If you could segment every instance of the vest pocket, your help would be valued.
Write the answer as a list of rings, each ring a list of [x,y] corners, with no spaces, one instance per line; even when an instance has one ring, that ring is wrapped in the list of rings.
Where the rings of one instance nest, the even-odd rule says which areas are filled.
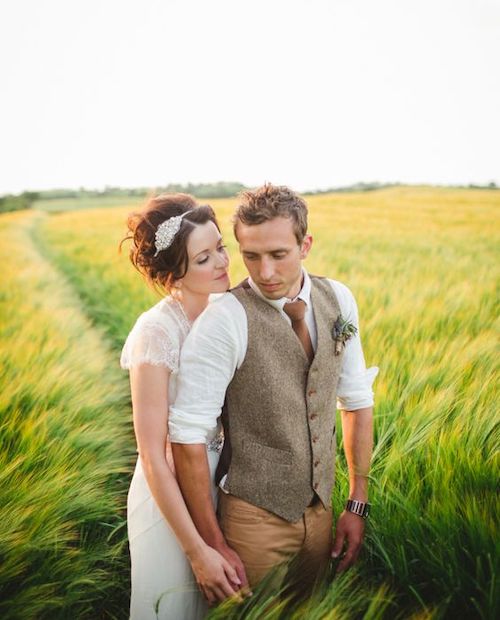
[[[245,450],[245,454],[250,455],[255,459],[263,459],[272,463],[288,465],[292,463],[293,457],[292,453],[289,451],[269,446],[246,439],[243,442],[243,449]]]

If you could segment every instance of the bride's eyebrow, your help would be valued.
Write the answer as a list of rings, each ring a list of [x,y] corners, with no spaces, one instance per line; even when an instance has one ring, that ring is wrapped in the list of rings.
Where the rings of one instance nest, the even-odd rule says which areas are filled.
[[[193,256],[193,258],[194,260],[197,256],[206,252],[210,252],[210,247],[199,252]],[[220,237],[217,240],[217,246],[222,240],[222,236],[218,236]]]
[[[201,251],[196,254],[192,257],[194,259],[198,257],[199,255],[210,251],[209,249],[205,249]]]

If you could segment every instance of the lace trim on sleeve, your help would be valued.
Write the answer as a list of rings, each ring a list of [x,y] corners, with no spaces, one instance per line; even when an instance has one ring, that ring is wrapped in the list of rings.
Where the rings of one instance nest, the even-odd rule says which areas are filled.
[[[122,351],[120,362],[121,367],[128,370],[142,364],[148,364],[167,368],[173,372],[178,371],[179,359],[179,342],[174,331],[168,331],[164,326],[157,322],[145,321],[139,320],[130,333],[126,341]]]

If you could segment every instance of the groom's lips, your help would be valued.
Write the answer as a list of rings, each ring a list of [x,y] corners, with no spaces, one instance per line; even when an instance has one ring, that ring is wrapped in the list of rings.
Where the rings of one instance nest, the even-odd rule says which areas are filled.
[[[261,283],[260,286],[265,289],[268,290],[274,290],[280,287],[282,285],[279,283],[271,283],[267,284]]]

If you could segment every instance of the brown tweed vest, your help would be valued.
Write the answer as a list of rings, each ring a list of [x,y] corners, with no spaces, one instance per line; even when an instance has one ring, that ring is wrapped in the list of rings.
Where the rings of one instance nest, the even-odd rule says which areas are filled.
[[[291,522],[299,520],[316,493],[326,507],[330,505],[334,476],[336,445],[335,423],[336,393],[343,355],[335,355],[332,328],[340,312],[338,301],[327,279],[312,276],[311,297],[317,329],[317,349],[310,368],[304,349],[291,327],[278,311],[261,298],[245,283],[230,291],[244,307],[248,322],[248,344],[245,359],[228,386],[223,418],[226,441],[218,473],[219,477],[226,471],[225,463],[229,463],[225,488],[230,493],[274,513]]]

